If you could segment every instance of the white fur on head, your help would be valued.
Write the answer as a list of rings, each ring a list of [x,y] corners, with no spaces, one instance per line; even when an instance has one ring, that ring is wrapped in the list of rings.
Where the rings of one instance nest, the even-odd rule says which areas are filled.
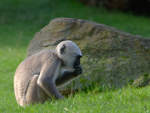
[[[59,58],[63,60],[63,61],[66,65],[67,66],[72,67],[75,59],[77,55],[78,57],[78,55],[82,56],[82,54],[79,47],[73,42],[69,40],[65,40],[67,41],[63,41],[58,44],[56,48],[56,51]],[[61,49],[64,48],[64,53],[61,53]]]

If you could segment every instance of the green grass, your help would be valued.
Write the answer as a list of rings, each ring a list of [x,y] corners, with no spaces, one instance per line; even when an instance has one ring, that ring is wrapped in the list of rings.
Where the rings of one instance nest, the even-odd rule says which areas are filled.
[[[108,91],[95,93],[91,91],[88,93],[81,92],[75,95],[75,97],[70,97],[61,101],[48,102],[43,105],[30,106],[26,108],[20,108],[17,104],[14,96],[13,85],[13,78],[15,70],[17,66],[26,56],[26,51],[29,41],[33,38],[34,34],[38,31],[44,26],[52,19],[58,17],[69,17],[85,19],[98,22],[104,24],[113,26],[124,31],[132,33],[141,35],[145,37],[150,37],[149,18],[143,17],[137,17],[130,14],[124,14],[120,12],[116,11],[110,12],[102,8],[98,8],[85,6],[74,0],[16,0],[4,0],[0,2],[0,77],[0,113],[48,113],[46,112],[53,113],[99,113],[97,112],[106,113],[150,113],[150,87],[140,88],[142,89],[127,88],[121,89],[114,91]]]
[[[149,103],[150,97],[150,87],[146,87],[141,89],[128,88],[120,89],[116,91],[109,91],[98,93],[91,93],[93,92],[85,93],[81,92],[75,95],[75,97],[70,97],[64,100],[54,101],[50,103],[51,102],[46,102],[46,103],[42,105],[40,104],[35,105],[26,107],[27,108],[22,108],[16,105],[15,101],[12,96],[11,91],[9,95],[8,93],[7,95],[9,98],[8,100],[5,95],[1,100],[0,107],[1,112],[4,113],[13,113],[11,112],[17,113],[15,112],[22,113],[69,113],[150,113],[150,101]]]

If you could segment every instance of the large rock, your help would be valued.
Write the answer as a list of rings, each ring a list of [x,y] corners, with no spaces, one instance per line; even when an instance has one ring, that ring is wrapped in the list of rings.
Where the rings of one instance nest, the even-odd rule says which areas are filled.
[[[83,89],[90,86],[97,85],[100,87],[106,86],[110,88],[117,88],[121,87],[130,83],[136,83],[136,86],[141,83],[141,79],[143,75],[149,77],[150,73],[150,39],[143,38],[139,36],[136,36],[123,32],[111,27],[105,25],[78,19],[64,18],[59,18],[53,20],[39,32],[35,34],[35,36],[30,43],[28,50],[28,56],[33,54],[45,48],[54,48],[61,40],[68,39],[73,41],[77,43],[81,49],[83,53],[82,63],[84,71],[80,78],[81,79],[77,79],[70,85],[72,89],[80,88]]]

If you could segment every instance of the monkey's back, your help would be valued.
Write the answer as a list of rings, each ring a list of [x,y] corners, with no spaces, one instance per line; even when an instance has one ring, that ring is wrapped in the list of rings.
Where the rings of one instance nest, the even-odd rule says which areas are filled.
[[[14,78],[14,87],[16,99],[18,104],[22,105],[23,106],[24,106],[26,99],[26,94],[28,87],[30,83],[30,81],[34,75],[39,75],[43,64],[48,61],[50,62],[52,59],[52,61],[56,59],[53,59],[55,55],[55,52],[53,51],[48,50],[44,50],[27,58],[22,62],[19,65],[16,70]]]

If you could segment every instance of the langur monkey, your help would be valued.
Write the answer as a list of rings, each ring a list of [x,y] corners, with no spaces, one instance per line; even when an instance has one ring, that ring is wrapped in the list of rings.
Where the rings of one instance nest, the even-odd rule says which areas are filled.
[[[33,55],[28,57],[20,64],[16,70],[14,78],[14,85],[15,95],[17,102],[20,106],[25,106],[30,104],[41,103],[45,102],[46,100],[54,98],[57,99],[62,99],[63,97],[57,88],[63,85],[77,76],[82,73],[82,68],[80,64],[80,59],[82,56],[82,54],[79,47],[73,42],[69,40],[68,40],[60,42],[57,46],[55,50],[48,50],[50,49],[43,50]]]

